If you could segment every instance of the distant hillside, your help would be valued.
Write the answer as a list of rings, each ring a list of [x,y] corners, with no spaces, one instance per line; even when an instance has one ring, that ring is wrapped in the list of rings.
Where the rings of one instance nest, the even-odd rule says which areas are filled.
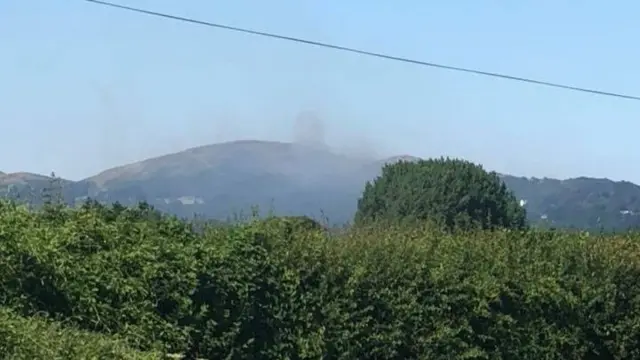
[[[321,209],[327,214],[342,220],[350,217],[355,209],[354,198],[358,196],[359,190],[364,184],[360,169],[362,165],[359,161],[318,148],[289,143],[254,141],[238,141],[199,147],[108,170],[82,181],[89,184],[89,196],[104,200],[136,201],[144,199],[163,209],[188,217],[195,212],[217,218],[223,218],[240,211],[249,212],[252,205],[256,205],[265,212],[274,209],[283,214],[298,214],[303,213],[315,216],[322,216]]]
[[[57,187],[63,189],[74,185],[74,182],[63,179],[59,179],[52,181],[51,177],[43,175],[24,172],[16,173],[0,173],[0,196],[35,204],[41,203],[44,195],[47,191]]]
[[[526,178],[503,175],[502,178],[505,183],[519,198],[524,200],[530,221],[549,226],[597,229],[601,228],[610,229],[617,229],[635,227],[640,227],[640,187],[630,182],[604,179],[582,177],[563,180],[544,178]]]
[[[264,212],[272,209],[277,214],[290,215],[303,214],[315,217],[327,217],[330,222],[342,223],[350,220],[355,212],[357,202],[366,181],[376,178],[384,164],[400,160],[415,161],[420,159],[407,155],[378,160],[361,160],[334,153],[324,148],[290,143],[259,141],[237,141],[194,148],[106,170],[94,176],[78,182],[63,180],[53,183],[61,188],[66,201],[73,203],[91,197],[101,201],[129,204],[144,200],[163,210],[182,216],[191,216],[195,213],[212,218],[223,219],[240,212],[248,213],[255,204]],[[589,228],[616,228],[640,227],[640,186],[627,182],[616,182],[605,179],[579,178],[566,180],[525,178],[501,175],[507,186],[522,200],[532,222],[546,226]],[[35,174],[18,173],[14,174],[0,174],[0,195],[37,203],[41,193],[53,185],[49,177]]]

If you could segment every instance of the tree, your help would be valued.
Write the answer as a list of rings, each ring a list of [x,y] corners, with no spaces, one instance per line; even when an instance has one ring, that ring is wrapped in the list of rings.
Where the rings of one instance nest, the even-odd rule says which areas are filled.
[[[411,162],[402,161],[384,166],[381,175],[372,182],[368,182],[359,201],[354,223],[359,224],[380,221],[431,221],[447,230],[472,228],[493,229],[499,228],[520,229],[526,227],[526,212],[495,172],[487,172],[479,165],[459,159],[441,158]]]

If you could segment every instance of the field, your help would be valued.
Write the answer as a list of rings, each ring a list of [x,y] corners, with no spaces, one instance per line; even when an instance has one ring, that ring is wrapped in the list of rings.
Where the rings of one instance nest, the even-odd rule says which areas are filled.
[[[181,354],[188,358],[231,359],[640,359],[640,234],[605,235],[543,231],[505,231],[446,234],[425,226],[402,227],[384,226],[343,230],[337,235],[291,218],[262,220],[227,226],[198,226],[158,214],[142,204],[138,208],[106,207],[93,203],[74,209],[52,206],[38,212],[8,202],[0,202],[0,353],[8,359],[163,359],[169,354]]]

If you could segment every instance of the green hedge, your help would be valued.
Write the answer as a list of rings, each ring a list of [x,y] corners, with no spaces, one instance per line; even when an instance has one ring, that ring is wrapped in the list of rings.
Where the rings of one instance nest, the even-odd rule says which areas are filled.
[[[41,359],[54,360],[103,359],[126,360],[152,360],[162,359],[159,353],[145,353],[132,349],[124,341],[97,334],[93,334],[63,327],[48,320],[36,317],[28,318],[20,317],[8,309],[0,308],[0,352],[2,359],[21,360],[37,360]]]
[[[2,304],[27,317],[44,311],[54,319],[91,331],[121,337],[137,349],[181,353],[204,358],[341,359],[371,358],[390,359],[640,359],[640,235],[599,236],[548,232],[481,232],[453,235],[416,227],[405,229],[385,227],[353,230],[337,236],[327,234],[321,227],[295,225],[296,219],[275,219],[195,232],[183,221],[162,217],[144,206],[135,209],[107,208],[91,204],[79,209],[57,209],[36,213],[5,203],[0,210],[0,297]]]

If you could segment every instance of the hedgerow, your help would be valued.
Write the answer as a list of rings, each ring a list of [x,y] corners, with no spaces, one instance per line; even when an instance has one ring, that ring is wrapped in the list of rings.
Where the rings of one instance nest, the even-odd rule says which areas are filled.
[[[193,229],[189,223],[157,213],[143,204],[136,208],[106,207],[92,202],[76,209],[52,207],[36,212],[8,203],[0,203],[0,303],[25,320],[42,314],[61,325],[122,340],[139,351],[182,353],[191,358],[338,359],[374,358],[387,359],[640,359],[640,236],[632,234],[606,236],[531,230],[505,230],[450,233],[419,225],[405,228],[372,225],[335,235],[302,219],[268,219],[230,226]],[[2,328],[11,321],[0,317]]]
[[[93,334],[69,328],[65,328],[61,325],[39,317],[26,318],[16,315],[13,311],[0,307],[0,353],[3,359],[20,360],[49,359],[53,360],[100,359],[129,360],[156,360],[164,358],[158,353],[150,352],[146,353],[133,349],[123,340],[98,334]]]

